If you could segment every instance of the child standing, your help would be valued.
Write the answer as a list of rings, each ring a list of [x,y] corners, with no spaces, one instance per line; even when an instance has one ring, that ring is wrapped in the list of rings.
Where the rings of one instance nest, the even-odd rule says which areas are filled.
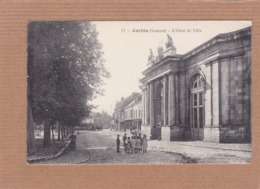
[[[140,145],[140,152],[142,149],[143,144],[141,143],[143,143],[143,139],[141,135],[141,133],[139,133]]]
[[[136,143],[136,152],[139,153],[141,149],[141,139],[138,137],[137,136]]]
[[[127,134],[125,133],[123,137],[124,150],[127,154]]]
[[[131,153],[133,153],[135,151],[136,141],[134,136],[132,136],[131,145]]]
[[[148,144],[147,143],[147,138],[145,134],[143,136],[142,145],[143,149],[143,153],[146,153],[147,151]]]
[[[131,142],[131,139],[132,138],[128,137],[127,142],[127,153],[131,153],[131,144],[132,146]]]
[[[121,135],[117,135],[116,143],[117,145],[117,151],[119,154],[120,150],[120,140],[119,136]]]

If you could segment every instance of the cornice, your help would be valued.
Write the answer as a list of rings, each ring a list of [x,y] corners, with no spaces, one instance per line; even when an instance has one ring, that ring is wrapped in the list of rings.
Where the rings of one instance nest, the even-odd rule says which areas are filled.
[[[250,36],[251,36],[251,26],[246,28],[232,32],[221,34],[218,35],[209,40],[197,47],[190,51],[186,53],[182,56],[182,59],[186,59],[198,53],[207,48],[208,48],[213,45],[221,42],[225,42],[238,39],[243,37]]]
[[[245,52],[243,50],[242,52],[232,53],[234,54],[221,55],[217,57],[213,57],[215,58],[209,60],[204,63],[207,67],[208,66],[212,63],[216,62],[220,60],[225,60],[225,59],[229,60],[230,59],[239,57],[244,56]]]
[[[173,61],[179,61],[182,56],[183,55],[178,55],[174,56],[167,56],[165,57],[160,61],[151,66],[142,72],[143,75],[145,75],[159,67],[170,60]]]

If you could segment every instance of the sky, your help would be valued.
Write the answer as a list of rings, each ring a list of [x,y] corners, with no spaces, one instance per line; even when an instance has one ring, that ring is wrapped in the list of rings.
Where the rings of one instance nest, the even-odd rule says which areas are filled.
[[[221,33],[226,33],[238,30],[252,25],[251,21],[99,21],[94,23],[99,34],[98,38],[103,46],[104,58],[106,61],[105,66],[111,74],[111,78],[107,79],[104,79],[105,85],[102,87],[105,91],[103,96],[99,96],[91,103],[97,107],[96,112],[105,111],[112,115],[117,100],[120,101],[121,97],[127,97],[133,92],[141,92],[140,87],[139,80],[143,77],[142,73],[147,67],[147,63],[151,48],[155,57],[157,54],[157,49],[160,45],[165,49],[165,44],[167,41],[167,33],[172,37],[174,46],[176,47],[177,54],[184,54]]]

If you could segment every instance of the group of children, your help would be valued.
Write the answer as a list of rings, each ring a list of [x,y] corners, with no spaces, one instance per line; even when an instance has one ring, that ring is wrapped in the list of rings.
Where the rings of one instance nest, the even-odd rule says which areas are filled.
[[[148,152],[147,151],[147,138],[145,134],[144,134],[142,138],[141,133],[139,133],[139,136],[137,133],[133,133],[131,137],[129,135],[129,138],[125,132],[125,134],[123,138],[124,149],[126,153],[140,153],[142,151],[144,153]]]

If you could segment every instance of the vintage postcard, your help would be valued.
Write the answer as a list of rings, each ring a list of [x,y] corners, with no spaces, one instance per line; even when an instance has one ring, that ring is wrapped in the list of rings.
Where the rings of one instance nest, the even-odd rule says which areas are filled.
[[[27,54],[27,164],[181,164],[244,164],[251,163],[252,155],[252,149],[251,145],[252,137],[251,121],[252,117],[251,73],[252,57],[252,22],[240,20],[234,21],[224,21],[55,21],[33,21],[28,23]]]

